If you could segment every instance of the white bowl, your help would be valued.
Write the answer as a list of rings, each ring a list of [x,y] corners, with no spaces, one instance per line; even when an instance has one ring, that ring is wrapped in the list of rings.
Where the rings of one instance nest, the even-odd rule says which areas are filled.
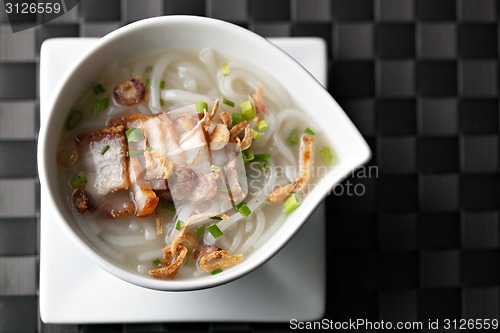
[[[371,155],[370,149],[358,131],[339,106],[324,88],[303,68],[285,53],[265,39],[245,29],[229,23],[207,18],[188,16],[166,16],[139,21],[119,29],[102,38],[95,46],[80,58],[61,80],[49,103],[49,122],[40,129],[38,148],[38,168],[41,185],[47,189],[49,203],[58,223],[71,239],[100,266],[112,274],[128,282],[151,289],[174,291],[202,289],[223,284],[247,274],[267,261],[289,241],[333,187],[350,174],[354,169],[368,161]],[[56,158],[60,134],[68,112],[100,75],[104,67],[113,60],[133,55],[143,51],[159,50],[168,48],[179,49],[200,49],[210,47],[229,57],[235,57],[255,64],[277,79],[322,130],[328,143],[335,151],[337,162],[333,167],[305,198],[301,206],[287,218],[283,225],[263,246],[246,257],[244,261],[221,274],[188,280],[157,280],[127,271],[115,265],[99,254],[78,227],[63,192],[58,185],[58,178]]]

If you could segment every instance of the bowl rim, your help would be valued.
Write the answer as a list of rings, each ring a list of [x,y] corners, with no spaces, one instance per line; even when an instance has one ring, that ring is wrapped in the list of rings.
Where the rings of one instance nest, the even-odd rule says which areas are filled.
[[[77,234],[66,220],[59,208],[55,196],[48,183],[47,157],[45,151],[49,143],[47,137],[51,129],[50,122],[40,127],[37,151],[38,157],[38,170],[41,186],[45,186],[49,204],[54,207],[55,219],[65,232],[80,249],[88,255],[102,268],[120,279],[144,288],[165,291],[184,291],[204,289],[228,283],[253,271],[268,261],[289,242],[328,193],[322,193],[321,199],[309,205],[308,210],[301,210],[302,214],[296,216],[295,220],[301,220],[295,228],[284,237],[282,242],[250,262],[246,260],[222,274],[207,277],[184,280],[157,280],[130,272],[114,264],[102,256]],[[340,180],[335,181],[334,185],[346,178],[353,169],[367,162],[371,156],[371,151],[359,132],[345,114],[330,94],[302,66],[280,49],[263,37],[253,32],[231,23],[216,19],[204,17],[184,15],[172,15],[145,19],[132,23],[117,29],[100,39],[74,62],[59,81],[47,105],[49,119],[53,117],[58,103],[68,81],[72,79],[75,73],[82,65],[110,43],[134,31],[144,29],[154,29],[158,25],[181,24],[207,26],[223,28],[230,34],[236,36],[238,35],[250,40],[257,45],[272,49],[273,57],[279,57],[281,61],[295,66],[299,65],[302,78],[308,80],[307,84],[316,84],[323,94],[328,96],[342,112],[341,113],[352,126],[352,130],[356,131],[364,146],[353,159],[353,165],[342,171],[342,175]]]

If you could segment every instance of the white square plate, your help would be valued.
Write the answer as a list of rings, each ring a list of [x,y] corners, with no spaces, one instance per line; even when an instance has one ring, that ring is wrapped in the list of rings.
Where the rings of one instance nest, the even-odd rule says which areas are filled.
[[[325,309],[326,286],[325,279],[325,247],[324,204],[320,205],[294,238],[271,260],[253,272],[231,283],[207,290],[184,292],[164,292],[145,289],[123,281],[104,271],[71,242],[53,220],[52,214],[44,203],[46,196],[42,187],[41,198],[40,302],[41,319],[47,323],[105,323],[195,321],[286,321],[295,318],[299,320],[313,320],[321,318]],[[58,81],[79,55],[95,43],[98,39],[66,38],[50,40],[44,43],[40,60],[40,75],[41,127],[47,122],[48,113],[47,106],[50,96]],[[282,38],[270,40],[288,53],[307,69],[321,83],[326,86],[326,48],[323,40],[312,38]]]

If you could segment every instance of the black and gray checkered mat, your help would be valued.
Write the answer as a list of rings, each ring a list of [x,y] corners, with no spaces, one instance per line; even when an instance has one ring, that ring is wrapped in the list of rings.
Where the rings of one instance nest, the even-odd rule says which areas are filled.
[[[38,182],[36,176],[36,138],[38,130],[37,70],[40,45],[44,39],[54,37],[101,36],[123,25],[141,18],[170,14],[190,14],[214,17],[233,22],[267,37],[288,36],[319,36],[327,41],[329,60],[329,90],[367,139],[374,153],[370,166],[377,166],[349,179],[351,189],[363,190],[363,196],[334,195],[328,196],[327,229],[327,318],[338,321],[361,318],[372,320],[427,322],[427,319],[496,318],[500,317],[499,134],[499,21],[500,1],[491,0],[147,0],[81,0],[77,7],[58,19],[32,29],[12,34],[4,9],[0,3],[0,332],[288,332],[288,324],[207,324],[75,325],[44,325],[39,320],[37,303],[38,265]]]

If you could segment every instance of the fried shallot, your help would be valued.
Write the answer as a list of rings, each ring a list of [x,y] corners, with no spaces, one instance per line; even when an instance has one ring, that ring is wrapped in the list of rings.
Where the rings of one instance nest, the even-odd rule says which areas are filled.
[[[281,202],[287,198],[295,189],[296,188],[298,183],[297,182],[293,182],[293,183],[279,187],[272,192],[265,200],[271,203],[277,203]]]
[[[221,249],[215,246],[205,246],[200,249],[197,249],[194,251],[195,259],[198,259],[198,264],[200,268],[207,272],[211,272],[215,270],[220,268],[234,265],[238,263],[243,259],[243,255],[232,255]]]
[[[163,249],[164,254],[162,267],[157,268],[149,271],[149,275],[155,278],[162,279],[173,279],[177,273],[185,259],[188,252],[188,250],[184,245],[179,245],[176,250],[179,254],[176,256],[172,254],[169,245]]]

